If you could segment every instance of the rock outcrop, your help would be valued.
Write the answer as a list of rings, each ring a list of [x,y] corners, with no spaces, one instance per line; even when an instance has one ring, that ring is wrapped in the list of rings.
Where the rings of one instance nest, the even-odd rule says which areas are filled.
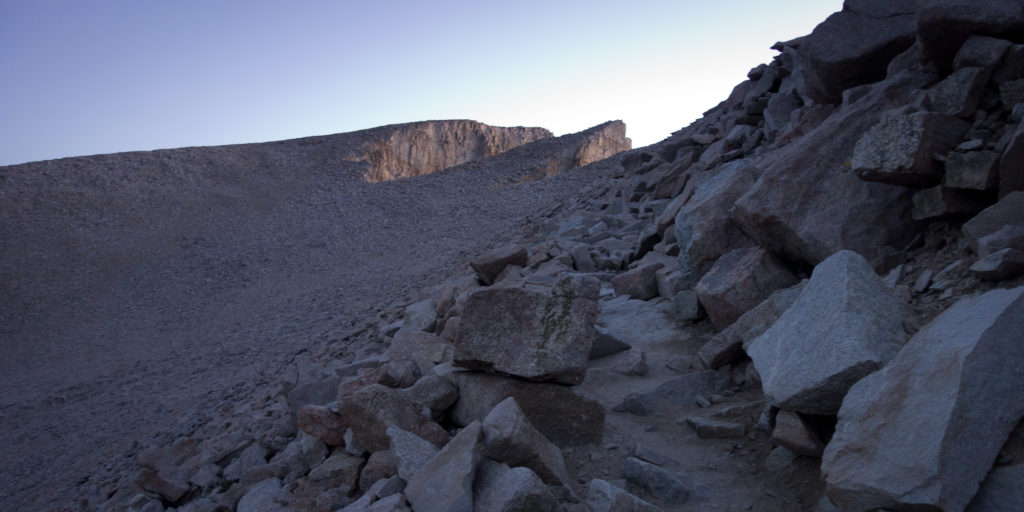
[[[540,128],[510,127],[495,127],[469,120],[431,121],[388,126],[373,130],[381,134],[365,144],[365,158],[370,166],[364,176],[367,181],[378,182],[432,173],[471,161],[501,153],[524,144],[553,136],[550,131]]]

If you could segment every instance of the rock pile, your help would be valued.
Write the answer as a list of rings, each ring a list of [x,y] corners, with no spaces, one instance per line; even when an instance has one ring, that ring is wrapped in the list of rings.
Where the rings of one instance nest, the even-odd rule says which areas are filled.
[[[622,170],[578,204],[539,215],[534,237],[475,257],[465,278],[449,282],[405,308],[403,323],[382,322],[374,333],[389,349],[335,367],[335,376],[310,385],[328,390],[303,404],[299,387],[271,397],[260,435],[231,434],[179,442],[144,454],[136,484],[117,493],[136,510],[329,510],[362,511],[695,510],[714,505],[730,510],[1021,510],[1020,422],[1024,412],[1024,122],[1024,7],[1017,1],[848,2],[807,37],[776,44],[777,59],[753,69],[727,100],[663,142],[616,157]],[[724,483],[694,460],[672,458],[677,444],[718,446],[752,464],[741,471],[794,477],[805,462],[821,477],[770,495],[737,479]],[[661,450],[643,447],[645,435],[662,436]],[[599,158],[587,149],[578,161]]]

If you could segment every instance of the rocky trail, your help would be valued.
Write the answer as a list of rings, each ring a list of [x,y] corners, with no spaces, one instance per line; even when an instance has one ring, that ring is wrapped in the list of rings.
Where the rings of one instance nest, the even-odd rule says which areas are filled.
[[[554,139],[540,130],[492,128],[465,121],[420,123],[272,144],[66,159],[1,169],[4,229],[19,245],[4,248],[3,284],[17,300],[4,315],[3,432],[16,441],[0,482],[4,505],[15,510],[266,511],[815,511],[921,510],[987,512],[1024,510],[1024,157],[1024,6],[1012,1],[848,2],[806,37],[776,44],[777,59],[754,68],[719,106],[658,144],[629,151],[621,122]],[[127,179],[113,189],[132,199],[112,210],[87,187],[110,187],[111,176]],[[158,187],[169,172],[200,187]],[[137,181],[122,173],[129,163],[143,174]],[[69,207],[41,216],[50,201]]]

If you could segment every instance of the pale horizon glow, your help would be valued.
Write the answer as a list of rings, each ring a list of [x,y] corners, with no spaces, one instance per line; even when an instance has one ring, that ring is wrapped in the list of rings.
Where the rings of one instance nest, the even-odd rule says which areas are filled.
[[[297,1],[242,0],[154,2],[127,0],[0,0],[0,165],[91,154],[270,141],[354,131],[389,124],[441,119],[470,119],[498,126],[542,126],[561,136],[617,118],[624,121],[635,148],[655,143],[692,122],[725,98],[750,68],[773,59],[772,43],[805,35],[843,5],[841,1],[802,0],[778,3],[743,0],[711,2],[643,0],[627,4],[604,1],[517,2]]]

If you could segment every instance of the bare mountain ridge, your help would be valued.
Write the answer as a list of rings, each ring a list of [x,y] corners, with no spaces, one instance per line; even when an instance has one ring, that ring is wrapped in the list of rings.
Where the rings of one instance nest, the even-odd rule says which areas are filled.
[[[0,332],[4,355],[0,365],[2,427],[14,440],[9,464],[0,473],[0,500],[6,510],[60,510],[77,485],[95,486],[103,466],[120,473],[136,454],[130,445],[194,421],[199,402],[215,406],[229,390],[251,389],[261,381],[260,375],[306,349],[308,340],[337,340],[375,314],[380,305],[402,300],[427,282],[444,279],[462,258],[521,233],[527,215],[557,206],[610,171],[597,165],[537,182],[531,164],[549,166],[554,148],[572,158],[595,131],[546,139],[443,172],[372,184],[363,177],[370,166],[351,155],[365,155],[363,142],[393,129],[388,128],[270,143],[91,156],[0,167],[0,230],[6,239],[0,251],[0,284],[5,301]],[[64,499],[53,488],[68,490]]]
[[[319,173],[330,173],[355,187],[358,181],[376,182],[427,174],[477,160],[476,170],[495,165],[486,158],[530,142],[545,141],[541,147],[524,151],[544,154],[543,170],[530,171],[531,176],[549,176],[630,149],[624,125],[618,121],[557,138],[543,128],[495,127],[467,120],[417,122],[384,126],[347,133],[270,142],[210,147],[197,147],[76,157],[0,167],[0,230],[8,241],[0,251],[0,284],[15,305],[5,311],[0,332],[30,317],[69,288],[82,287],[102,277],[104,269],[125,264],[158,249],[185,225],[204,224],[230,210],[263,210],[283,201]],[[508,174],[530,170],[540,162],[517,162],[500,166]]]

